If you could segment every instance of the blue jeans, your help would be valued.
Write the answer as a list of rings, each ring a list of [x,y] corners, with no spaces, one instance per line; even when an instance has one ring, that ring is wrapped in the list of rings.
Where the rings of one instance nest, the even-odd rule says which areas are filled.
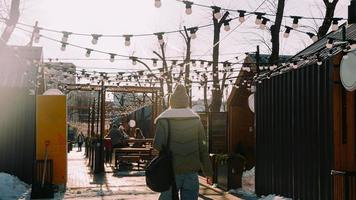
[[[184,174],[179,174],[175,176],[177,188],[180,194],[180,199],[183,200],[196,200],[198,199],[199,191],[199,185],[198,174],[196,173],[186,173]],[[172,196],[171,189],[167,190],[169,191],[163,192],[162,192],[159,198],[159,200],[171,200]]]

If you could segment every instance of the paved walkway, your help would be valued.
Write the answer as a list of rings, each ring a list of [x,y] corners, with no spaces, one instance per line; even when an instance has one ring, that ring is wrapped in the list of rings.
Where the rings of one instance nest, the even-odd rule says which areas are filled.
[[[98,199],[103,200],[109,200],[113,199],[118,200],[124,199],[149,200],[154,200],[158,199],[159,194],[151,191],[146,187],[145,182],[144,172],[126,172],[114,173],[113,169],[109,166],[106,166],[106,173],[95,175],[92,174],[87,166],[87,162],[84,156],[84,152],[77,152],[75,147],[68,155],[68,177],[67,190],[65,194],[57,195],[57,198],[62,199],[77,199],[94,200]],[[239,200],[239,198],[215,189],[209,187],[203,183],[206,180],[201,179],[200,195],[199,200],[227,200],[234,199]]]

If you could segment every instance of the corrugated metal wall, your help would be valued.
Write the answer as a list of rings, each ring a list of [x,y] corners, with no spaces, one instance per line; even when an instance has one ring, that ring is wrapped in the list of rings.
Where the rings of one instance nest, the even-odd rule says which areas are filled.
[[[330,169],[332,161],[332,126],[331,91],[332,87],[331,68],[328,62],[322,66],[312,65],[286,73],[266,79],[262,83],[257,85],[256,100],[256,191],[259,195],[276,194],[295,199],[309,200],[324,200],[331,199],[331,184]]]
[[[35,158],[34,159],[35,139],[35,95],[30,96],[28,89],[8,88],[0,88],[1,93],[0,98],[1,111],[0,112],[0,171],[15,175],[27,183],[32,183],[33,166]]]

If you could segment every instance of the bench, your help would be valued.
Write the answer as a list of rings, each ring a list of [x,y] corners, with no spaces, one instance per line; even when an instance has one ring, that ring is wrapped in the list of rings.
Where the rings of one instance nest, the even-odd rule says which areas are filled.
[[[153,156],[152,153],[153,148],[132,148],[129,147],[125,148],[114,148],[113,150],[113,154],[114,158],[113,159],[115,168],[117,168],[119,161],[121,161],[134,162],[138,164],[138,169],[140,168],[140,164],[146,163],[147,161],[151,160]]]

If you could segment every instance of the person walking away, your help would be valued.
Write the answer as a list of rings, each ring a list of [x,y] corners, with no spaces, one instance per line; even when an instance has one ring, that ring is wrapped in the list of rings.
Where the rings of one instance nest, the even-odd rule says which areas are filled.
[[[156,150],[160,151],[167,141],[168,129],[168,124],[167,120],[169,120],[171,129],[171,140],[170,147],[173,157],[173,167],[177,189],[180,194],[180,199],[185,200],[198,200],[199,188],[198,172],[201,168],[206,177],[209,184],[212,184],[212,174],[213,176],[212,166],[208,155],[205,131],[198,114],[197,114],[189,108],[189,98],[186,92],[186,88],[182,85],[177,85],[174,92],[171,96],[169,101],[170,107],[162,113],[155,119],[156,129],[153,146]],[[172,188],[167,191],[161,193],[159,199],[162,200],[167,200],[172,199]]]
[[[135,139],[145,139],[145,138],[140,128],[136,128],[135,131]],[[137,148],[142,147],[144,147],[142,146],[146,143],[144,142],[135,142],[133,145],[133,147],[139,147]]]
[[[84,138],[85,139],[83,134],[81,131],[77,138],[78,146],[78,151],[82,151],[82,146],[84,142]]]

